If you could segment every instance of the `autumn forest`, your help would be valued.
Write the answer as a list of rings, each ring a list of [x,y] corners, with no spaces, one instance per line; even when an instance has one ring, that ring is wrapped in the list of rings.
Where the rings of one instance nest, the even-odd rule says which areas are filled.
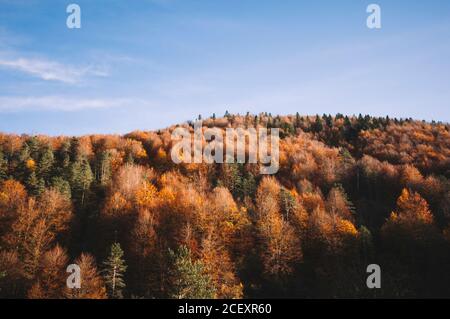
[[[171,133],[177,126],[193,129],[193,122],[188,122],[156,131],[137,131],[124,135],[57,136],[0,134],[0,298],[287,298],[411,298],[450,297],[450,125],[446,123],[369,116],[323,115],[306,116],[299,114],[280,116],[265,113],[240,115],[227,113],[222,117],[213,116],[203,120],[204,127],[280,128],[279,171],[273,175],[260,175],[258,164],[238,163],[214,164],[175,164],[170,156],[172,146]],[[377,264],[381,267],[382,288],[370,290],[366,284],[368,264]],[[79,265],[82,280],[80,288],[68,288],[67,281],[69,264]]]

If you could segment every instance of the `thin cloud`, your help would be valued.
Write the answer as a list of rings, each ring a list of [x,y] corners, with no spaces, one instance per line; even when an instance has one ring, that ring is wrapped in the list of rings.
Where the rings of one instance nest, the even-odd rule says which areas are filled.
[[[91,66],[83,67],[77,67],[63,64],[56,62],[43,59],[18,58],[12,59],[4,58],[0,58],[0,67],[6,68],[23,72],[47,81],[55,81],[72,84],[80,82],[85,76],[97,76],[104,77],[109,75],[105,70],[103,70]]]
[[[80,98],[56,96],[42,96],[40,97],[0,97],[0,112],[6,113],[10,113],[24,111],[77,111],[87,109],[101,109],[123,107],[130,107],[147,104],[146,102],[141,100],[125,98],[118,99],[104,98]]]

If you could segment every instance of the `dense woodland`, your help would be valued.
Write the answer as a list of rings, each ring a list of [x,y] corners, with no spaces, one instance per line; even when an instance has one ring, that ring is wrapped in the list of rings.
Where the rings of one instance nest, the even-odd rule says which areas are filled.
[[[381,117],[332,115],[302,116],[275,116],[265,113],[257,115],[232,115],[227,112],[224,117],[213,116],[203,120],[203,125],[210,127],[280,127],[280,170],[273,176],[259,175],[258,164],[174,164],[170,158],[172,128],[150,132],[137,131],[124,135],[95,135],[76,137],[58,137],[0,134],[0,298],[242,298],[275,297],[310,298],[450,297],[450,124]],[[368,289],[366,267],[373,263],[380,264],[382,272],[382,289]],[[80,289],[68,289],[66,267],[74,262],[81,267],[82,284]],[[192,121],[178,126],[192,127]]]

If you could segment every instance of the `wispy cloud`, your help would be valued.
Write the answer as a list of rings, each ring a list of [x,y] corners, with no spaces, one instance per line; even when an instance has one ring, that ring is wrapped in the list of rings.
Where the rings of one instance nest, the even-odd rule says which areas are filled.
[[[80,82],[85,76],[102,76],[100,77],[108,76],[108,72],[97,67],[91,66],[86,66],[78,67],[44,59],[24,58],[4,58],[0,57],[0,67],[7,68],[23,72],[47,81],[57,81],[72,84]]]
[[[35,111],[75,111],[87,109],[112,108],[123,107],[130,107],[146,105],[149,103],[145,101],[137,99],[127,98],[120,98],[116,99],[110,98],[82,98],[59,96],[22,97],[17,97],[0,97],[0,112],[4,112]]]

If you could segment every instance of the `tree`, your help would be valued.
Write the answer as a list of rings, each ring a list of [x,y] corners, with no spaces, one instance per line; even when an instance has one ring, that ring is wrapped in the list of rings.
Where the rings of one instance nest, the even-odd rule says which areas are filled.
[[[43,256],[39,264],[39,269],[34,283],[28,292],[28,298],[35,299],[57,299],[65,297],[66,281],[67,274],[66,272],[66,268],[68,261],[67,255],[64,249],[57,245],[52,249],[46,252]]]
[[[103,262],[104,267],[103,274],[104,280],[107,287],[109,297],[114,299],[123,298],[122,289],[126,287],[123,277],[127,267],[123,258],[123,252],[121,248],[119,243],[114,243],[111,247],[111,251],[109,256],[107,260]]]
[[[302,253],[299,238],[295,232],[293,226],[287,221],[289,213],[294,210],[295,206],[294,199],[283,190],[274,178],[264,178],[259,185],[256,198],[257,206],[257,217],[256,226],[260,243],[260,253],[265,273],[276,278],[281,278],[285,277],[293,272],[296,263],[300,261],[302,257]],[[284,218],[281,212],[282,206],[284,210]]]
[[[302,257],[302,253],[299,239],[295,233],[292,226],[278,214],[269,213],[265,218],[258,220],[257,227],[262,246],[261,249],[261,255],[263,263],[264,271],[267,274],[277,278],[281,278],[292,273],[295,267],[296,263],[300,261]]]
[[[20,298],[24,297],[25,291],[25,287],[27,283],[26,279],[24,277],[23,266],[18,257],[18,254],[14,251],[0,250],[0,270],[3,274],[3,276],[0,280],[0,298]]]
[[[238,299],[243,297],[243,286],[236,273],[235,265],[232,261],[226,248],[221,244],[219,239],[211,231],[204,240],[202,240],[200,253],[205,272],[206,272],[210,279],[212,284],[215,288],[215,297],[221,299]]]
[[[397,200],[397,206],[381,229],[383,248],[383,254],[388,270],[386,274],[388,285],[389,296],[408,297],[429,296],[431,291],[442,285],[445,281],[447,271],[440,257],[445,255],[441,236],[434,224],[434,220],[427,203],[417,192],[413,192],[405,188]]]
[[[104,283],[100,274],[98,273],[94,258],[89,254],[82,253],[81,256],[74,262],[80,267],[81,281],[81,288],[66,288],[66,297],[70,299],[106,299],[107,297],[106,289]]]
[[[320,133],[323,129],[322,119],[321,119],[319,115],[316,115],[315,121],[312,127],[313,132],[318,133]]]
[[[286,190],[285,188],[281,188],[280,193],[280,203],[281,209],[283,213],[283,215],[289,222],[289,215],[295,210],[297,205],[296,200],[290,191]]]
[[[169,274],[169,297],[176,299],[207,299],[215,297],[215,290],[208,275],[205,274],[203,263],[200,261],[192,261],[191,252],[186,246],[180,246],[177,251],[169,250],[170,267]]]
[[[54,155],[52,150],[50,146],[47,146],[43,151],[38,162],[37,167],[37,173],[39,177],[47,181],[51,178],[50,177],[51,172],[54,162]]]
[[[71,198],[71,192],[70,183],[62,177],[61,176],[57,176],[51,179],[51,187],[69,199]]]
[[[74,191],[77,196],[77,199],[81,201],[81,206],[84,206],[86,192],[88,191],[93,180],[93,176],[92,171],[90,165],[88,161],[84,156],[72,164],[70,181],[72,190]]]
[[[45,183],[44,179],[40,178],[38,178],[36,172],[32,171],[29,176],[26,182],[27,187],[31,195],[38,196],[42,194],[44,192],[45,188]]]
[[[433,217],[426,201],[417,192],[413,192],[405,188],[404,188],[400,196],[397,201],[397,208],[391,215],[384,229],[391,227],[419,228],[431,226],[433,223]],[[416,232],[411,232],[411,235],[418,233]]]
[[[7,179],[8,175],[8,162],[4,155],[2,151],[0,149],[0,182]]]
[[[345,219],[349,220],[353,220],[353,205],[348,199],[344,189],[341,185],[337,185],[331,189],[328,195],[326,203],[326,207],[328,211],[332,214],[336,214]]]
[[[27,194],[24,186],[20,183],[14,180],[10,179],[0,183],[0,239],[4,235],[11,230],[11,226],[15,221],[18,211],[19,207],[23,206],[27,199]]]
[[[43,193],[41,197],[37,198],[30,198],[24,203],[17,208],[15,220],[12,224],[10,232],[5,237],[5,241],[10,248],[16,250],[20,259],[24,265],[25,276],[29,279],[33,278],[39,266],[40,259],[57,237],[62,238],[66,237],[68,228],[72,215],[72,206],[69,200],[56,191],[48,190]]]
[[[111,160],[112,156],[110,151],[105,151],[101,153],[101,154],[98,165],[98,181],[99,179],[101,185],[106,186],[109,182],[111,178],[112,174],[111,167]],[[127,155],[132,156],[132,152]]]

